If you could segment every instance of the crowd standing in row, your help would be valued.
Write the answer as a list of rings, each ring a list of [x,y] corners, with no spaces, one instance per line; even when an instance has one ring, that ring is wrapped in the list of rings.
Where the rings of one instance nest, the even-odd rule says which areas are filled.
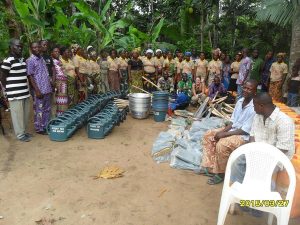
[[[218,49],[213,51],[211,61],[207,61],[205,53],[201,52],[198,57],[195,51],[183,53],[177,50],[174,57],[172,53],[158,49],[154,51],[148,48],[143,55],[139,50],[117,52],[116,50],[111,50],[109,55],[105,50],[101,51],[99,57],[93,47],[89,46],[85,49],[76,44],[69,47],[54,47],[50,49],[46,40],[30,43],[31,56],[25,61],[22,56],[22,43],[16,39],[12,39],[10,43],[10,55],[3,62],[1,66],[1,79],[2,87],[9,102],[14,129],[18,139],[22,141],[30,141],[32,135],[26,132],[29,114],[29,97],[33,95],[34,123],[36,132],[40,134],[46,134],[46,127],[51,117],[51,108],[55,108],[55,114],[60,115],[69,108],[86,99],[89,94],[95,94],[104,93],[110,90],[120,91],[123,97],[127,96],[129,92],[139,92],[143,91],[150,92],[157,90],[156,86],[163,90],[174,93],[178,100],[183,99],[183,102],[178,101],[174,108],[181,105],[186,105],[190,102],[196,105],[199,99],[199,95],[205,93],[212,99],[217,95],[226,95],[228,91],[237,91],[237,98],[241,99],[243,86],[250,78],[256,80],[261,86],[261,91],[268,91],[275,100],[281,101],[283,83],[287,75],[287,65],[283,62],[284,56],[281,52],[277,56],[277,62],[273,57],[273,52],[268,52],[264,60],[260,59],[258,51],[254,49],[251,59],[248,55],[248,49],[244,49],[235,55],[235,61],[231,63],[230,57]],[[292,78],[289,84],[288,103],[296,106],[299,90],[299,66],[293,69]]]

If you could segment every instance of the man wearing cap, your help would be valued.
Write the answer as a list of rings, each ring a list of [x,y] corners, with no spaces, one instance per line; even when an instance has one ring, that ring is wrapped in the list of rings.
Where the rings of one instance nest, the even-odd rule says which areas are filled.
[[[162,71],[164,60],[165,60],[162,54],[162,50],[161,49],[157,49],[156,51],[155,62],[156,60],[157,71],[158,77],[161,77],[162,75]]]
[[[182,73],[186,73],[188,77],[188,79],[192,81],[193,80],[195,79],[195,67],[194,63],[191,59],[191,52],[186,52],[185,55],[185,59],[182,64]]]
[[[154,60],[156,59],[152,57],[153,55],[153,51],[152,49],[148,49],[146,52],[146,57],[145,57],[142,59],[144,72],[145,77],[151,81],[156,84],[157,82],[157,60]],[[156,90],[154,86],[148,82],[147,81],[143,81],[143,89],[149,92],[152,92]]]

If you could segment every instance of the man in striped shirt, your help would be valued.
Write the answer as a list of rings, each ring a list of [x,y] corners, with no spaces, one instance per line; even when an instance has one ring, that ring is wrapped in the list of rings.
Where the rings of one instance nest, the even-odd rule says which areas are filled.
[[[32,135],[26,132],[28,123],[29,115],[29,97],[30,97],[28,81],[27,76],[26,63],[22,57],[22,51],[23,47],[21,42],[17,39],[12,39],[10,42],[10,53],[9,57],[4,60],[1,66],[1,81],[6,92],[10,107],[11,115],[12,120],[15,133],[17,137],[20,141],[27,142],[31,140]]]

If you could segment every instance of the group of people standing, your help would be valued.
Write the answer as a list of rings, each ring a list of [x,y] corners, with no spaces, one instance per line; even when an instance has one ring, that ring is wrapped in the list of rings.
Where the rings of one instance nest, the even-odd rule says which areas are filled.
[[[291,106],[297,106],[299,103],[300,63],[296,63],[292,70],[291,76],[288,76],[288,66],[284,61],[285,53],[277,53],[277,59],[275,59],[272,51],[267,52],[264,59],[260,58],[258,49],[253,49],[251,58],[248,49],[245,48],[236,54],[232,63],[229,55],[217,49],[212,52],[212,59],[208,61],[204,52],[196,53],[195,51],[183,53],[179,51],[175,51],[175,58],[173,58],[173,54],[169,52],[163,52],[158,48],[154,57],[154,52],[150,49],[145,52],[145,56],[139,57],[141,61],[140,63],[144,65],[144,76],[154,83],[160,88],[167,91],[186,91],[193,102],[197,102],[199,94],[205,94],[212,98],[218,93],[218,95],[226,95],[227,92],[237,92],[237,99],[242,98],[242,90],[243,86],[248,79],[255,79],[258,83],[258,92],[268,92],[273,99],[280,102],[283,101],[283,96],[287,97],[287,103]],[[144,82],[143,89],[151,92],[156,88],[148,82],[143,80],[139,77],[135,77],[140,83]],[[183,79],[186,75],[187,80]]]
[[[34,121],[35,131],[40,134],[46,134],[46,127],[52,115],[60,115],[69,108],[86,99],[89,94],[100,94],[109,91],[120,91],[123,97],[127,97],[128,93],[145,91],[150,93],[158,89],[175,93],[185,95],[185,101],[197,103],[200,94],[207,94],[212,100],[217,94],[224,95],[229,91],[237,91],[239,99],[242,95],[242,88],[244,83],[251,78],[257,80],[262,86],[262,91],[268,91],[274,99],[281,100],[282,86],[287,74],[287,66],[283,61],[284,57],[281,53],[277,55],[277,61],[273,59],[273,53],[268,51],[265,60],[259,59],[257,50],[253,51],[252,58],[248,57],[248,50],[244,48],[241,53],[236,54],[235,61],[231,63],[230,57],[218,49],[213,51],[211,61],[207,60],[204,51],[198,54],[194,51],[183,53],[177,49],[174,56],[170,51],[155,50],[149,49],[142,53],[137,48],[131,52],[125,50],[118,52],[114,49],[109,52],[102,50],[99,55],[91,45],[84,49],[76,44],[67,47],[63,46],[50,48],[47,40],[30,43],[30,56],[26,61],[22,56],[23,45],[19,40],[13,38],[10,42],[10,53],[1,65],[1,79],[2,87],[8,99],[15,132],[20,141],[30,141],[32,135],[26,132],[29,110],[29,97],[33,96]],[[293,105],[299,96],[294,92],[299,91],[299,66],[294,68],[289,91],[294,90],[289,96]]]

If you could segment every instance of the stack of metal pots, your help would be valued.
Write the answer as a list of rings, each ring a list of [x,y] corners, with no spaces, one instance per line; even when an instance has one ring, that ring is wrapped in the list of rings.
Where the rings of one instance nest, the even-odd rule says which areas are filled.
[[[131,114],[133,118],[140,119],[144,119],[148,117],[150,112],[151,104],[151,96],[150,94],[140,93],[131,93],[129,96],[129,109]]]

